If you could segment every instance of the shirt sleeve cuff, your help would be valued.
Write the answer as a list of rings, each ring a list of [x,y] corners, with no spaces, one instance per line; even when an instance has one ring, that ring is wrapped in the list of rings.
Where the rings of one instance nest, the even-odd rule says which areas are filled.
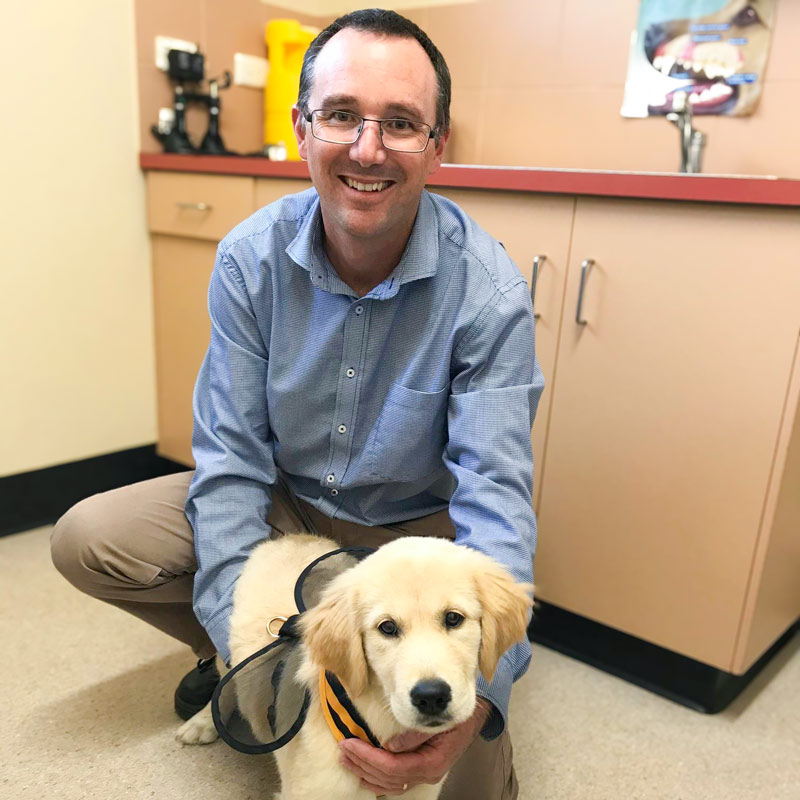
[[[217,653],[227,666],[231,666],[230,659],[231,659],[229,646],[231,607],[226,607],[218,612],[209,622],[205,627],[209,637],[217,649]]]
[[[485,740],[490,741],[500,736],[506,728],[511,690],[513,681],[513,672],[506,654],[499,662],[491,684],[488,684],[482,676],[478,676],[477,687],[477,694],[492,703],[493,708],[487,721],[481,731],[481,735]]]

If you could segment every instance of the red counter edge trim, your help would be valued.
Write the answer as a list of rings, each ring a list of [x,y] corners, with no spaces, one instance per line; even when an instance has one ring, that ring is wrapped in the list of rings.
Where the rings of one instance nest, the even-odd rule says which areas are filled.
[[[717,176],[614,172],[478,166],[443,165],[428,179],[428,186],[615,197],[800,207],[800,180]],[[228,156],[204,156],[140,153],[140,167],[145,170],[156,170],[265,177],[309,179],[309,174],[306,162],[282,162],[256,158]]]

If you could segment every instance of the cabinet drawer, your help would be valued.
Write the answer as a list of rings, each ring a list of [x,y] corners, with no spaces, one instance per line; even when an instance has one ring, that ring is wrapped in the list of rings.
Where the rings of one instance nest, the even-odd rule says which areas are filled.
[[[256,180],[255,191],[255,207],[258,209],[284,197],[289,194],[298,193],[310,188],[312,184],[310,180],[302,179],[260,178]]]
[[[149,172],[147,176],[148,224],[150,232],[176,235],[215,241],[219,241],[236,225],[252,214],[254,210],[254,178],[242,177],[162,172]]]

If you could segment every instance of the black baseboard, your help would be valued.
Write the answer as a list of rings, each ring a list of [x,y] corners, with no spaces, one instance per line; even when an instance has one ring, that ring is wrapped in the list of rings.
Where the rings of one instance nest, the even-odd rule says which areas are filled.
[[[53,523],[74,504],[93,494],[123,486],[143,480],[189,469],[185,466],[156,455],[155,445],[150,445],[57,466],[0,478],[0,536],[6,535]]]
[[[721,712],[739,695],[772,658],[800,629],[800,620],[791,626],[755,664],[743,675],[736,675],[720,670],[544,602],[537,603],[537,610],[528,632],[531,640],[584,662],[697,711],[711,714]]]

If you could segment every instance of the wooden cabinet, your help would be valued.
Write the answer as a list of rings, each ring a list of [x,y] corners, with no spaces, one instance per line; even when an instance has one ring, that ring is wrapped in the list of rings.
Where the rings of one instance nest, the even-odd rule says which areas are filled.
[[[546,382],[532,435],[535,460],[534,502],[540,521],[536,576],[539,599],[729,673],[743,674],[800,615],[800,269],[796,264],[800,231],[796,209],[591,198],[462,189],[436,190],[455,201],[503,244],[531,283],[533,259],[542,255],[535,298],[537,351]],[[306,180],[148,174],[156,317],[160,454],[191,466],[191,394],[210,334],[205,299],[217,241],[256,208],[311,185]],[[584,260],[594,261],[584,276],[580,324],[575,320]]]
[[[796,211],[682,203],[538,196],[467,190],[444,191],[503,243],[530,281],[532,258],[544,254],[536,295],[536,347],[547,385],[534,427],[535,501],[540,528],[535,574],[539,599],[722,670],[741,675],[800,615],[800,365],[797,351],[800,328],[800,270],[795,266],[799,226]],[[577,321],[578,301],[584,272],[581,321]]]
[[[207,308],[207,291],[219,240],[233,227],[254,211],[255,183],[254,178],[160,172],[148,172],[147,179],[148,222],[151,234],[157,378],[158,454],[188,466],[194,466],[191,450],[192,416],[192,397],[195,380],[208,345],[210,330]]]
[[[229,231],[259,208],[287,194],[302,191],[311,185],[308,180],[294,179],[258,180],[254,178],[154,171],[147,174],[148,223],[151,234],[156,350],[158,433],[157,451],[161,456],[194,467],[191,448],[193,388],[209,342],[210,326],[207,309],[207,292],[218,243]]]
[[[216,242],[159,235],[154,235],[151,240],[152,252],[157,380],[158,437],[157,450],[159,455],[189,466],[194,466],[191,448],[193,387],[210,338],[210,323],[207,310],[207,292],[217,248]]]
[[[765,506],[782,473],[775,454],[782,437],[790,436],[794,415],[786,419],[789,388],[797,371],[797,344],[800,327],[800,271],[796,265],[797,219],[794,211],[580,198],[577,202],[542,485],[537,580],[543,600],[729,672],[743,672],[755,659],[736,652],[750,635],[744,614],[755,580],[756,553],[772,532]],[[771,623],[770,645],[800,614],[800,592],[795,590],[794,609]],[[581,325],[575,321],[583,259],[594,259],[585,280]],[[800,560],[795,560],[794,586],[800,586]]]

